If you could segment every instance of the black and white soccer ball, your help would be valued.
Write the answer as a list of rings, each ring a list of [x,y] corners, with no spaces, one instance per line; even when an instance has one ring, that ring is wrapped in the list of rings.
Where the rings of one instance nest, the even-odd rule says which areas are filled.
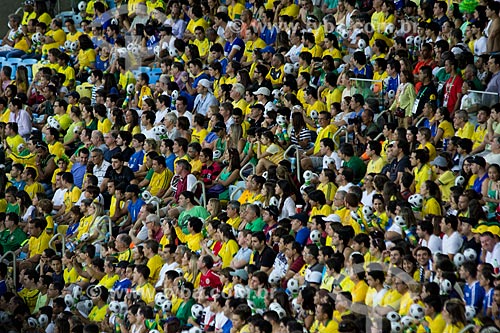
[[[463,254],[466,261],[475,261],[477,259],[477,255],[476,251],[472,248],[468,248],[464,250]]]
[[[420,320],[424,318],[425,314],[424,308],[421,305],[417,304],[411,304],[409,312],[411,317],[417,320]]]
[[[408,201],[412,207],[412,208],[419,209],[422,207],[424,200],[422,195],[417,193],[412,195],[408,198]]]

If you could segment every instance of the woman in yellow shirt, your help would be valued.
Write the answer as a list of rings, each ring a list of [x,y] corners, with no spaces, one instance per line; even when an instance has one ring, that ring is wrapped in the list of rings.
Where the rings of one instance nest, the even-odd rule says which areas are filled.
[[[74,66],[75,70],[79,70],[77,75],[81,80],[84,76],[85,80],[89,75],[88,71],[95,68],[96,55],[93,43],[91,39],[86,35],[82,35],[78,38],[79,42],[79,51],[77,57],[77,61]]]
[[[327,205],[326,202],[326,198],[324,193],[320,190],[315,190],[309,194],[309,202],[312,208],[312,210],[310,216],[309,221],[311,221],[313,216],[318,215],[328,216],[332,213],[331,206]]]
[[[421,186],[420,193],[424,198],[424,201],[421,214],[423,219],[428,215],[432,214],[433,215],[442,216],[441,197],[441,192],[437,184],[430,180],[426,180]]]
[[[450,299],[444,304],[442,312],[442,316],[446,323],[443,333],[458,333],[462,331],[467,322],[465,314],[465,305],[461,300],[457,299]]]
[[[435,113],[434,120],[438,123],[438,127],[437,132],[433,139],[435,146],[442,140],[449,140],[455,133],[451,120],[448,110],[445,108],[438,108]]]
[[[355,286],[351,289],[352,301],[354,303],[364,303],[366,295],[368,290],[368,286],[365,280],[364,258],[360,253],[355,253],[350,255],[350,268],[349,266],[350,273],[350,277]]]

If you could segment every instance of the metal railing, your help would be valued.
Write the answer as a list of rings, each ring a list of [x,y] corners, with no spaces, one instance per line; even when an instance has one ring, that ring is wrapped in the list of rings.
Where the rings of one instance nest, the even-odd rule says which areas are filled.
[[[199,201],[200,205],[206,208],[207,203],[206,196],[206,191],[205,184],[200,180],[199,180],[194,183],[192,189],[191,187],[191,191],[194,193],[196,192],[196,188],[198,185],[199,184],[201,185],[201,189],[202,193],[201,197]]]
[[[348,135],[347,126],[343,125],[333,134],[332,139],[334,143],[336,149],[338,149],[340,146],[340,140],[338,139],[343,133],[345,130],[345,134],[346,138],[345,139],[347,143],[348,141]]]
[[[12,278],[14,286],[15,289],[16,287],[17,272],[16,261],[16,255],[14,251],[9,251],[5,253],[0,257],[0,262],[3,262],[4,259],[10,255],[12,256]]]
[[[65,248],[66,250],[65,242],[65,238],[63,234],[59,233],[56,233],[49,241],[49,245],[48,243],[49,248],[50,248],[57,252],[57,250],[55,244],[54,245],[55,240],[59,239],[60,238],[61,240],[62,248],[61,252],[63,257],[65,254]]]
[[[240,170],[240,178],[243,180],[247,179],[246,178],[242,172],[250,168],[252,169],[252,173],[250,174],[255,174],[256,167],[251,162],[247,162]]]
[[[295,154],[294,152],[295,158],[295,171],[297,175],[297,179],[300,181],[302,177],[300,170],[300,151],[301,147],[297,145],[291,145],[285,150],[284,155],[284,157],[287,158],[289,153],[291,149],[295,149]],[[293,161],[290,162],[293,164]],[[292,164],[292,168],[293,170],[293,166]]]
[[[236,187],[231,194],[230,198],[231,200],[235,200],[235,197],[236,193],[240,192],[244,192],[245,188],[245,187],[238,186],[240,187]]]

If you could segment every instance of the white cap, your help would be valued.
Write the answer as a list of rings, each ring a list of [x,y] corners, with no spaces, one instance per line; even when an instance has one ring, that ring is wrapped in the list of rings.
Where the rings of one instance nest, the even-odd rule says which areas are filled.
[[[210,81],[206,79],[201,79],[198,83],[198,85],[200,85],[206,88],[210,91],[212,90],[212,85]]]
[[[341,221],[341,219],[339,215],[337,214],[331,214],[329,215],[323,219],[324,221],[329,222],[336,222],[340,223]]]
[[[260,88],[252,94],[257,95],[261,94],[266,96],[270,96],[271,93],[269,89],[265,87],[260,87]]]
[[[306,282],[312,283],[321,284],[322,278],[322,273],[317,271],[310,271],[308,275],[307,273],[306,280]]]

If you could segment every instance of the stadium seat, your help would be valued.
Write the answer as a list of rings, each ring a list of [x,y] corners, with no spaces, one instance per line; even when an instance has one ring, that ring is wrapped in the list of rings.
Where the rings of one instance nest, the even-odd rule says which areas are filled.
[[[35,65],[38,61],[35,59],[24,59],[26,60],[22,60],[22,62],[18,65],[22,65],[26,67],[27,69],[28,75],[28,79],[30,83],[33,78],[33,65]]]

